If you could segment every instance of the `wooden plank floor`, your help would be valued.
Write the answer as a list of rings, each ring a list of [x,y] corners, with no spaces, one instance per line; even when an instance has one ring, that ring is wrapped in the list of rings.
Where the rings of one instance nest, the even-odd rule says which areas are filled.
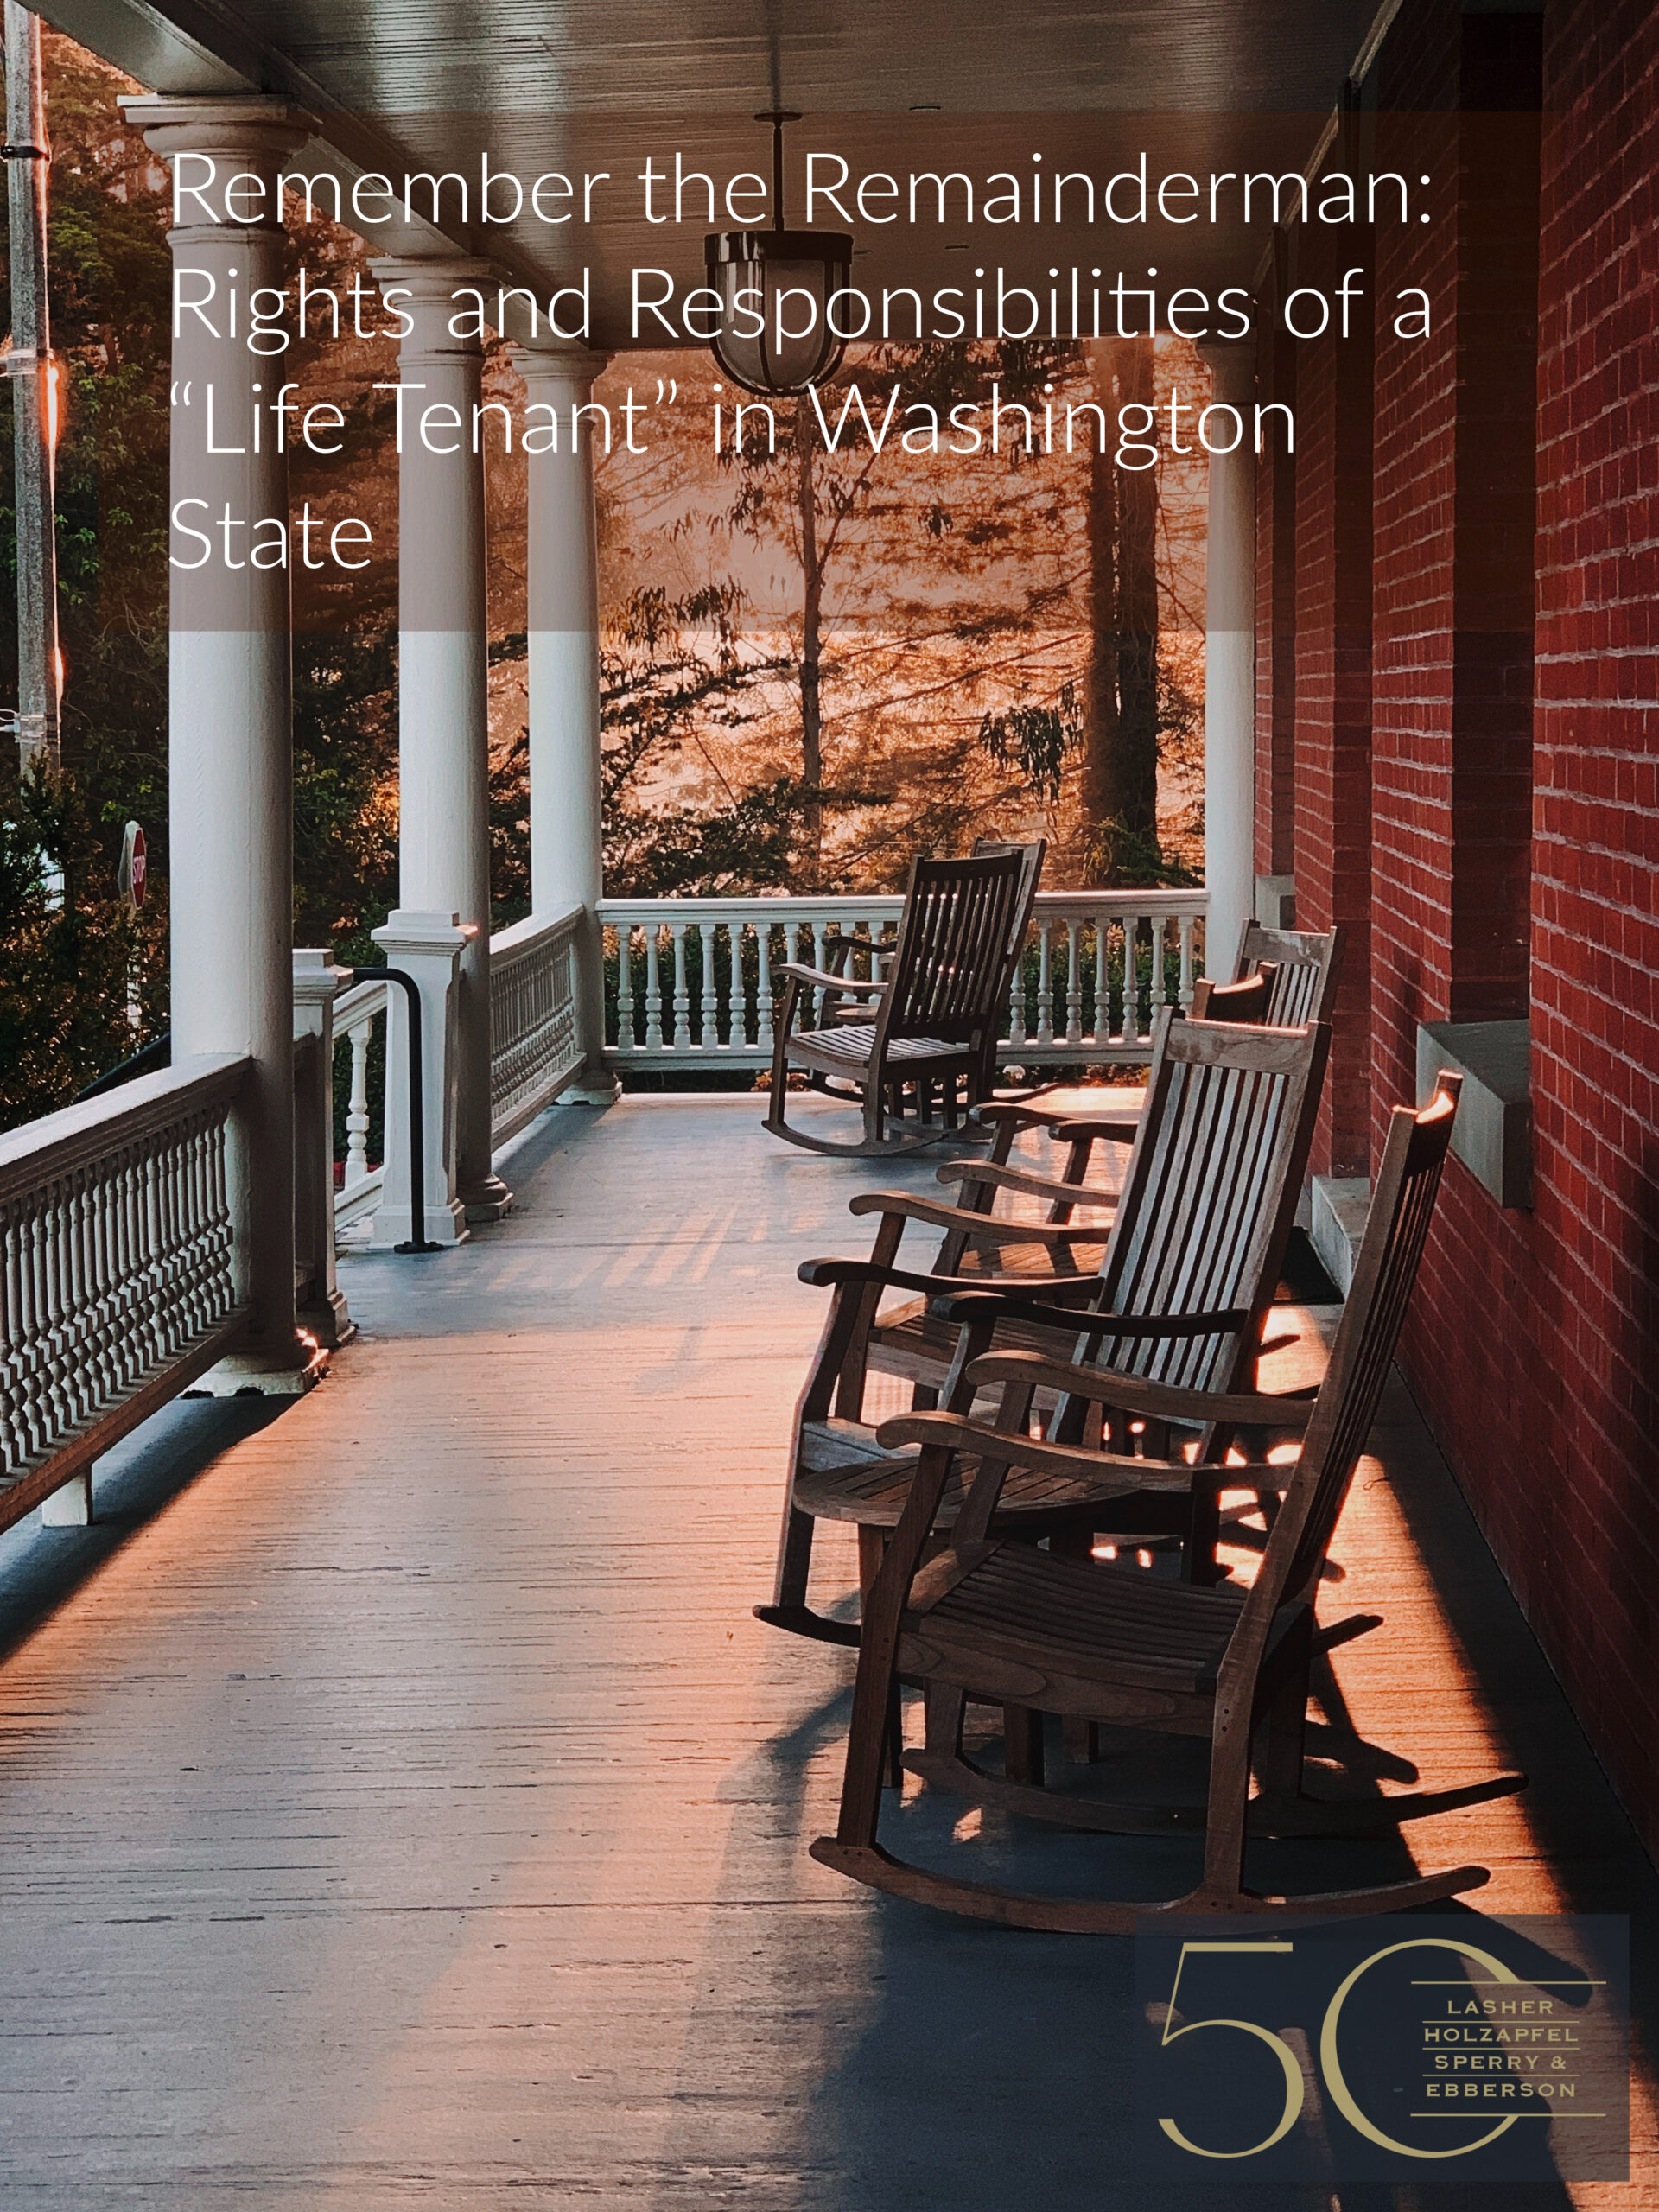
[[[832,1820],[851,1656],[764,1630],[747,1610],[767,1590],[789,1412],[822,1306],[793,1277],[801,1257],[861,1249],[844,1200],[874,1180],[928,1183],[931,1161],[895,1173],[792,1154],[761,1135],[755,1101],[661,1100],[550,1116],[510,1160],[513,1216],[440,1259],[352,1261],[343,1281],[365,1332],[315,1394],[275,1415],[245,1403],[180,1407],[100,1478],[100,1527],[17,1531],[0,1555],[0,2202],[32,2210],[442,2208],[757,2206],[763,2212],[1005,2212],[1040,2202],[1065,2212],[1142,2201],[1125,2161],[1129,1947],[988,1931],[872,1897],[814,1866],[804,1847]],[[1483,1909],[1650,1910],[1656,1885],[1399,1385],[1338,1540],[1340,1610],[1376,1605],[1389,1624],[1337,1655],[1339,1690],[1362,1733],[1437,1783],[1523,1761],[1536,1777],[1528,1797],[1422,1824],[1410,1839],[1421,1864],[1489,1863]],[[1170,1883],[1163,1847],[986,1821],[975,1846],[1035,1882],[1146,1893]],[[976,1821],[912,1786],[892,1816],[918,1853],[949,1850]],[[1647,2184],[1536,2192],[1528,2203],[1646,2204]],[[1315,1318],[1297,1313],[1278,1380],[1317,1368]],[[1361,1847],[1302,1847],[1305,1878],[1342,1879]],[[1654,2174],[1644,2063],[1637,2172]],[[1258,2196],[1224,2183],[1193,2189],[1193,2205]],[[1437,2185],[1435,2204],[1490,2197]],[[828,1578],[850,1579],[843,1538]]]

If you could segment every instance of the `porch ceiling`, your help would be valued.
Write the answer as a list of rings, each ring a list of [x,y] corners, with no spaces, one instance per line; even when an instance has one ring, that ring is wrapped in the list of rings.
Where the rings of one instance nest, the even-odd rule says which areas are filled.
[[[1101,180],[1147,149],[1154,174],[1302,166],[1376,11],[1376,0],[1058,0],[1014,9],[998,0],[914,0],[899,15],[877,0],[781,7],[776,0],[704,0],[671,10],[658,0],[582,0],[556,9],[545,0],[46,0],[46,19],[159,92],[281,92],[314,110],[341,170],[459,168],[476,178],[480,154],[526,178],[547,170],[608,169],[620,194],[594,229],[448,226],[443,234],[459,250],[489,253],[543,294],[592,264],[595,341],[612,350],[654,341],[629,332],[629,270],[647,264],[696,282],[704,221],[651,226],[637,213],[637,176],[648,153],[724,175],[767,165],[754,111],[784,103],[808,117],[795,136],[792,213],[803,214],[799,161],[811,149],[842,154],[853,172],[963,169],[978,181],[998,168],[1088,168]],[[1163,284],[1248,282],[1265,243],[1265,226],[1198,224],[1115,232],[1070,224],[975,234],[972,262],[1003,260],[1012,281],[1044,276],[1049,265],[1158,266]],[[963,231],[859,223],[855,280],[865,286],[962,284],[969,265]]]

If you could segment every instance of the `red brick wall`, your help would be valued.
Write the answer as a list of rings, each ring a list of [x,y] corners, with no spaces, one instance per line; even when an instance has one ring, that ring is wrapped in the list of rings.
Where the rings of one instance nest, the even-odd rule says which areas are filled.
[[[1257,560],[1255,607],[1257,654],[1255,868],[1258,874],[1291,874],[1294,865],[1295,455],[1274,417],[1269,439],[1256,471]],[[1256,400],[1259,404],[1295,406],[1294,346],[1277,323],[1278,282],[1270,282],[1257,305]]]
[[[1313,1173],[1365,1173],[1369,1154],[1370,1053],[1371,442],[1373,341],[1369,312],[1362,301],[1344,340],[1337,330],[1296,346],[1294,774],[1294,865],[1297,926],[1317,931],[1340,923],[1347,931],[1329,1071],[1313,1154]],[[1337,245],[1302,228],[1293,285],[1333,289],[1356,257],[1349,238]]]
[[[1510,1018],[1526,1012],[1533,733],[1534,455],[1536,387],[1538,16],[1460,15],[1454,0],[1414,0],[1379,59],[1379,163],[1411,179],[1429,175],[1430,225],[1386,223],[1378,231],[1372,766],[1374,804],[1372,868],[1376,1122],[1413,1089],[1418,1022]],[[1433,318],[1430,339],[1398,335],[1395,319],[1418,304],[1407,288],[1427,293]]]
[[[1406,1347],[1411,1382],[1596,1747],[1650,1844],[1659,1842],[1659,14],[1644,0],[1552,0],[1542,29],[1544,127],[1535,450],[1537,524],[1529,904],[1535,1210],[1504,1211],[1453,1161]],[[1458,467],[1457,407],[1474,458],[1496,444],[1514,461],[1512,423],[1483,421],[1459,377],[1506,338],[1483,279],[1502,285],[1503,206],[1496,195],[1452,224],[1432,280],[1468,318],[1465,345],[1414,382],[1385,346],[1378,375],[1377,821],[1372,882],[1376,922],[1377,1105],[1405,1085],[1416,1020],[1511,1005],[1520,972],[1502,936],[1516,881],[1510,858],[1495,868],[1480,837],[1513,845],[1515,646],[1494,683],[1492,644],[1511,628],[1513,518],[1482,544],[1469,522],[1471,480]],[[1422,99],[1463,30],[1450,9],[1419,7],[1397,21],[1383,51],[1402,103]],[[1470,632],[1485,658],[1459,668]],[[1497,471],[1481,495],[1502,516]]]

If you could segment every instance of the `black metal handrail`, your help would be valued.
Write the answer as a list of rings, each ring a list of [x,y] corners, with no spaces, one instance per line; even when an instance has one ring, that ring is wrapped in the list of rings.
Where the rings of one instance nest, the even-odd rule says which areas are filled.
[[[171,1039],[170,1030],[156,1039],[76,1094],[73,1103],[83,1103],[114,1090],[128,1082],[170,1064]]]

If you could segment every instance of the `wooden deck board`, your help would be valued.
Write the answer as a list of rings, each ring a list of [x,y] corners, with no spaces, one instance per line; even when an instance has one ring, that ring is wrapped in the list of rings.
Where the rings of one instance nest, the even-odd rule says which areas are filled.
[[[1123,2164],[1128,1947],[990,1933],[856,1891],[806,1858],[805,1842],[833,1820],[851,1656],[763,1630],[747,1609],[767,1592],[789,1414],[822,1306],[793,1276],[799,1258],[861,1249],[845,1198],[872,1182],[929,1185],[933,1161],[867,1167],[788,1153],[760,1135],[755,1102],[659,1101],[556,1116],[531,1132],[508,1168],[518,1210],[440,1260],[348,1262],[343,1281],[365,1332],[324,1387],[226,1446],[158,1506],[114,1529],[37,1532],[0,1559],[7,1600],[30,1623],[0,1665],[0,2171],[8,2208],[305,2208],[750,2205],[774,2212],[1001,2212],[1044,2197],[1062,2212],[1140,2201]],[[1388,1625],[1335,1655],[1336,1678],[1363,1734],[1440,1782],[1519,1760],[1537,1779],[1528,1797],[1420,1824],[1410,1841],[1424,1864],[1478,1857],[1494,1869],[1482,1908],[1646,1911],[1656,1885],[1399,1385],[1335,1549],[1344,1572],[1323,1611],[1384,1611]],[[1146,1888],[1169,1866],[1165,1847],[987,1821],[984,1847],[1055,1886]],[[962,1809],[912,1787],[893,1820],[942,1849]],[[1318,1368],[1307,1315],[1302,1344],[1278,1357],[1280,1382]],[[1576,2193],[1582,2204],[1654,2202],[1648,2183]],[[1299,1846],[1310,1869],[1341,1872],[1344,1847]],[[830,1531],[824,1556],[850,1586],[851,1538]],[[1637,2122],[1651,2177],[1651,2104]]]

